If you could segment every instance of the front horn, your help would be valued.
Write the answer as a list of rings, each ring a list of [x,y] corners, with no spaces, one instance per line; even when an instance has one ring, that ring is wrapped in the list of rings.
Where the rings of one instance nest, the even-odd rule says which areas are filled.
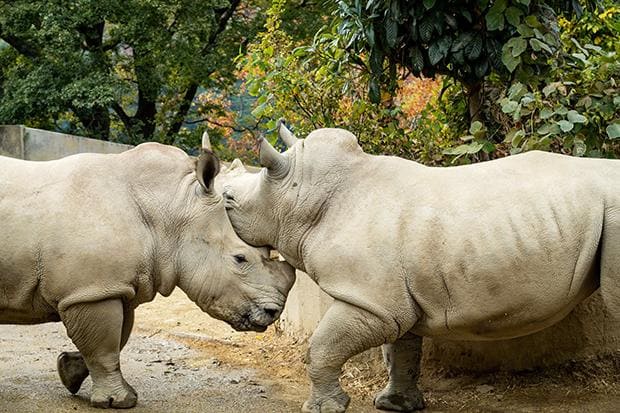
[[[298,139],[286,126],[285,119],[281,118],[277,121],[276,128],[280,137],[285,144],[288,148],[292,147],[296,142],[297,144]]]
[[[279,177],[287,174],[290,166],[288,158],[279,152],[262,136],[259,140],[259,156],[260,164],[268,169],[268,173]]]

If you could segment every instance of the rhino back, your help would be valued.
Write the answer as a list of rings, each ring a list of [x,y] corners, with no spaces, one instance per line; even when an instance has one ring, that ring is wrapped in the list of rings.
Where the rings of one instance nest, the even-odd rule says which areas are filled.
[[[314,242],[312,246],[310,272],[321,275],[320,283],[330,294],[351,297],[371,310],[373,306],[388,314],[402,314],[401,324],[406,325],[406,313],[421,317],[415,329],[427,335],[444,335],[472,339],[517,336],[545,327],[563,317],[582,299],[596,289],[598,281],[597,255],[605,209],[620,202],[615,182],[620,182],[620,164],[612,161],[578,159],[542,153],[532,153],[502,160],[464,167],[444,168],[428,168],[402,159],[387,157],[371,157],[366,166],[352,173],[343,190],[335,194],[313,239],[330,239],[329,243]],[[344,271],[354,275],[350,277],[338,276]],[[412,304],[408,309],[403,309],[403,302]]]
[[[141,219],[131,188],[149,188],[154,197],[162,197],[162,181],[172,188],[170,181],[185,173],[187,161],[175,154],[171,157],[178,162],[170,162],[170,157],[161,154],[161,148],[147,146],[116,155],[80,154],[54,161],[34,162],[0,158],[0,289],[0,306],[2,313],[14,318],[20,313],[25,323],[31,317],[33,322],[47,315],[54,319],[56,312],[77,302],[99,300],[114,296],[132,300],[138,291],[147,299],[155,294],[153,280],[149,279],[151,233]]]

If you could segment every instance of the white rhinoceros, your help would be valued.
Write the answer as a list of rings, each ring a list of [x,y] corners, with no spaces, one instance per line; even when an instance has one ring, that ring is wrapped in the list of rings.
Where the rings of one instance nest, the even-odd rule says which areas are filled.
[[[334,300],[310,340],[308,372],[312,382],[311,396],[301,409],[305,412],[343,412],[350,401],[337,382],[343,363],[354,355],[382,343],[389,376],[389,385],[374,398],[378,409],[409,411],[423,408],[423,396],[417,387],[422,336],[464,340],[488,340],[518,337],[546,328],[566,316],[580,302],[600,286],[603,299],[617,316],[620,308],[620,161],[583,159],[536,151],[475,165],[435,168],[395,157],[365,155],[353,134],[341,129],[319,129],[299,141],[282,125],[279,135],[290,148],[282,155],[264,140],[260,143],[260,159],[265,168],[258,174],[230,171],[223,188],[227,211],[237,233],[249,244],[274,246],[289,263],[304,271]]]
[[[196,161],[175,147],[149,143],[116,155],[82,154],[47,162],[34,162],[0,157],[0,324],[33,324],[61,320],[79,352],[61,354],[58,359],[58,370],[64,385],[75,394],[90,371],[92,379],[91,403],[98,407],[133,407],[137,400],[136,391],[123,379],[118,354],[126,343],[132,329],[134,310],[139,304],[153,300],[157,292],[167,297],[177,285],[205,312],[229,323],[234,329],[262,331],[279,316],[288,292],[294,281],[294,270],[287,263],[268,261],[266,251],[247,246],[235,233],[226,214],[222,197],[213,191],[214,179],[219,170],[219,160],[205,149]]]

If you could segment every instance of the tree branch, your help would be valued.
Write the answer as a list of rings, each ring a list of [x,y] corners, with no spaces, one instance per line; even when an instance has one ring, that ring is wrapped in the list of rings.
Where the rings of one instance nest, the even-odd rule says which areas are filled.
[[[166,135],[170,137],[175,134],[179,131],[188,112],[191,107],[194,97],[198,88],[198,83],[192,83],[185,92],[178,110],[176,114],[173,118],[173,122],[168,131]]]
[[[204,54],[212,47],[216,44],[217,38],[226,28],[230,19],[238,7],[241,1],[239,0],[231,0],[230,7],[224,9],[222,14],[219,17],[218,26],[216,30],[212,32],[207,41],[206,45],[202,48],[201,53]]]
[[[29,44],[27,41],[4,31],[1,25],[0,28],[0,39],[4,40],[8,44],[11,46],[21,54],[27,57],[31,58],[35,58],[40,56],[41,52],[40,48],[34,45]]]
[[[132,124],[132,120],[126,113],[122,107],[117,102],[113,102],[112,104],[112,108],[123,123],[128,132],[131,130]]]

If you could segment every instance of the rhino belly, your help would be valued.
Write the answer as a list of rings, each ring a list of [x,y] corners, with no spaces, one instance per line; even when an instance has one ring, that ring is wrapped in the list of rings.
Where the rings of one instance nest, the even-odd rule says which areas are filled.
[[[512,277],[498,276],[481,277],[478,283],[468,284],[461,283],[445,291],[450,294],[433,303],[420,299],[425,305],[424,315],[413,330],[420,334],[460,340],[483,340],[506,339],[532,334],[558,322],[571,312],[573,308],[597,289],[599,269],[597,261],[593,261],[584,273],[571,273],[575,269],[566,267],[566,271],[556,271],[551,277],[543,268],[538,279],[532,281],[533,270],[522,277],[514,273]],[[578,280],[578,284],[569,287],[570,280]]]
[[[0,259],[0,324],[35,324],[49,322],[60,321],[60,318],[56,310],[45,301],[41,295],[39,281],[35,276],[27,276],[7,270],[7,265],[3,265],[2,259]]]

